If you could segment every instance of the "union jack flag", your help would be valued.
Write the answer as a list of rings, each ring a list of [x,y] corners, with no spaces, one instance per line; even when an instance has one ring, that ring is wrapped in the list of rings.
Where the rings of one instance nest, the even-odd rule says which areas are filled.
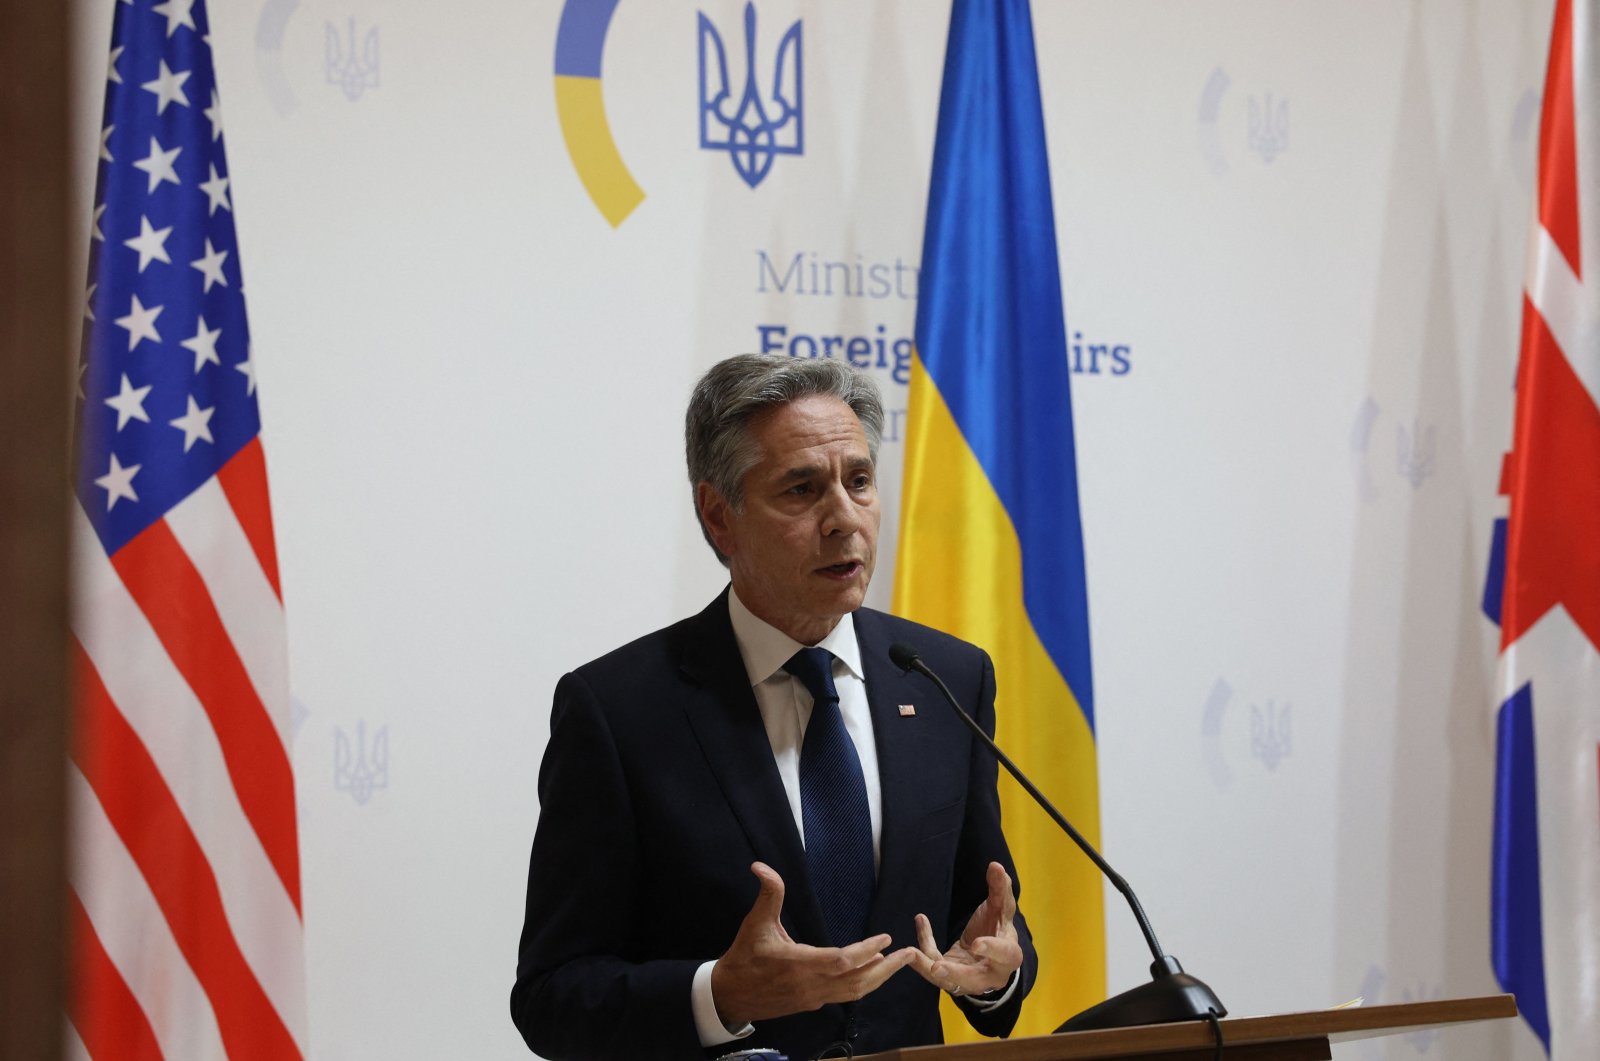
[[[92,231],[78,405],[73,557],[75,693],[71,788],[69,1057],[290,1060],[306,1053],[302,917],[283,615],[222,124],[203,0],[120,0],[115,9]]]
[[[1557,0],[1540,129],[1538,187],[1528,257],[1512,449],[1503,463],[1500,492],[1508,498],[1508,517],[1497,522],[1484,610],[1501,624],[1502,704],[1498,712],[1492,892],[1492,957],[1496,974],[1553,1060],[1592,1059],[1600,1039],[1600,273],[1600,17],[1595,0]]]

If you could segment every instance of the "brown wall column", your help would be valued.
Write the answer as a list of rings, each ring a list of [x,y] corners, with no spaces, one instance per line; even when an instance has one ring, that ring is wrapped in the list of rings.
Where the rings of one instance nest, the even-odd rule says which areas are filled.
[[[68,3],[0,0],[0,1058],[56,1059],[60,1057],[63,1008],[64,787],[67,705],[67,447],[71,385],[70,329],[73,315],[67,247],[72,169],[68,155]]]

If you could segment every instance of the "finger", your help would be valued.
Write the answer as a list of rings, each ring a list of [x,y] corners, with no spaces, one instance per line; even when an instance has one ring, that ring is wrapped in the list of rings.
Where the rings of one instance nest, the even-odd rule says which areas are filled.
[[[986,959],[995,970],[1009,975],[1023,963],[1024,956],[1021,946],[1014,937],[1009,939],[997,939],[992,941]]]
[[[1021,948],[1014,938],[996,937],[984,937],[974,943],[972,950],[973,955],[978,959],[978,964],[987,968],[992,973],[1008,976],[1022,963],[1023,955]]]
[[[931,964],[930,960],[916,946],[906,946],[884,956],[895,959],[903,958],[906,965],[915,965],[920,961],[927,961]]]
[[[808,967],[809,976],[844,976],[877,957],[892,939],[884,934],[844,947],[820,947],[788,940],[779,956],[785,961]]]
[[[905,948],[909,954],[911,967],[927,981],[942,990],[955,992],[974,993],[990,989],[984,984],[989,975],[986,971],[987,963],[979,963],[974,958],[957,947],[948,954],[931,958],[920,950]]]
[[[779,923],[785,892],[784,884],[779,874],[764,863],[757,861],[749,867],[760,883],[760,889],[749,916],[755,920]]]
[[[854,969],[878,957],[893,940],[889,934],[880,934],[838,949],[837,953],[845,959],[844,968]]]
[[[918,913],[915,918],[918,946],[922,954],[932,961],[937,961],[940,956],[932,931],[929,919],[924,914]]]
[[[938,959],[937,956],[930,956],[922,950],[914,946],[908,946],[894,953],[907,955],[907,964],[913,968],[925,978],[931,979],[933,966]]]
[[[1016,906],[1012,880],[1003,866],[997,862],[991,862],[988,867],[987,878],[989,889],[989,897],[997,912],[998,920],[1003,924],[1008,923],[1015,916]]]
[[[1014,965],[986,958],[972,961],[952,961],[948,959],[936,965],[932,982],[944,990],[957,994],[976,995],[994,990],[1008,983],[1017,966],[1021,965],[1020,948]]]
[[[1015,955],[1020,964],[1021,949],[1013,932],[1008,935],[985,936],[974,942],[971,950],[973,955],[982,960],[1001,965]]]
[[[932,980],[934,964],[941,958],[932,933],[931,924],[925,915],[919,913],[915,917],[915,923],[918,946],[905,948],[910,954],[909,964],[926,979]]]
[[[907,947],[884,955],[875,955],[872,960],[864,964],[839,982],[838,987],[841,994],[839,1001],[849,1001],[861,998],[877,989],[891,976],[913,962],[920,953],[914,948]]]
[[[934,970],[936,964],[920,951],[915,948],[905,948],[911,955],[908,965],[926,981],[936,986],[942,986]]]

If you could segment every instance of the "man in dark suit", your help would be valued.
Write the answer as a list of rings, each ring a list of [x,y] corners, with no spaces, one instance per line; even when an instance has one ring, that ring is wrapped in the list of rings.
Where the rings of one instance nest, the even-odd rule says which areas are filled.
[[[690,480],[705,537],[730,571],[731,587],[703,612],[580,667],[559,682],[540,782],[541,815],[535,836],[512,1014],[530,1049],[554,1061],[697,1059],[743,1048],[776,1047],[796,1061],[940,1041],[938,991],[950,992],[974,1027],[989,1036],[1009,1033],[1037,966],[999,820],[995,764],[924,681],[895,669],[886,653],[897,640],[913,644],[987,730],[993,731],[994,675],[984,652],[933,630],[861,607],[874,564],[879,512],[874,472],[883,411],[872,381],[835,361],[745,356],[722,361],[701,380],[691,400],[686,433]]]

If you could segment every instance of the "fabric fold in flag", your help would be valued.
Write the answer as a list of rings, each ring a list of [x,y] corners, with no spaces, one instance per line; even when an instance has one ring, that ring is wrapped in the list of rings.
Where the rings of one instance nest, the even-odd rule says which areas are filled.
[[[1029,8],[1025,0],[957,0],[953,5],[932,167],[907,421],[905,468],[893,608],[899,614],[949,632],[987,649],[996,663],[998,740],[1092,843],[1099,844],[1099,812],[1087,603],[1066,344],[1048,163]],[[1001,788],[1005,830],[1024,889],[1024,906],[1040,956],[1040,975],[1014,1034],[1042,1034],[1105,995],[1102,883],[1099,874],[1020,789],[1007,782]],[[946,1008],[946,1037],[972,1038],[966,1022]]]
[[[1539,137],[1539,175],[1529,247],[1512,445],[1500,478],[1509,513],[1495,531],[1484,609],[1501,627],[1491,902],[1491,947],[1494,972],[1553,1061],[1591,1059],[1600,1040],[1600,782],[1600,286],[1595,267],[1600,258],[1600,172],[1589,171],[1600,158],[1600,6],[1592,0],[1556,0]]]
[[[95,1061],[147,1055],[177,1061],[242,1057],[293,1060],[307,1055],[303,928],[284,620],[219,98],[204,2],[121,1],[115,6],[91,240],[76,425],[72,627],[74,672],[71,811],[69,1038]]]

